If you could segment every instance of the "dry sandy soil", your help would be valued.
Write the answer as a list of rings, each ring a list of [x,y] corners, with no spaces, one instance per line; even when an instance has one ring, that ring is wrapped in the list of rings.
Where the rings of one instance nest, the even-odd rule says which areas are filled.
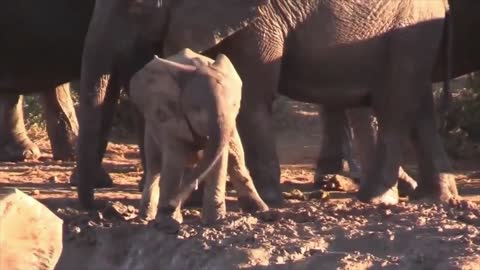
[[[313,181],[313,165],[319,148],[320,126],[315,107],[292,103],[278,127],[279,131],[277,139],[282,166],[282,179],[285,195],[290,198],[284,207],[273,211],[268,215],[247,215],[239,212],[232,192],[228,198],[229,215],[221,224],[209,227],[201,225],[198,209],[189,208],[183,211],[185,221],[178,235],[168,235],[160,232],[148,225],[138,224],[133,221],[136,215],[140,193],[136,190],[140,172],[137,147],[133,144],[110,143],[104,164],[115,182],[115,187],[96,191],[96,197],[103,205],[98,211],[86,212],[80,209],[76,199],[76,190],[67,183],[74,163],[52,161],[48,142],[43,134],[37,134],[36,139],[44,154],[40,160],[17,163],[0,163],[0,186],[12,186],[17,187],[38,199],[64,220],[64,251],[56,269],[61,270],[90,269],[94,270],[127,269],[359,269],[480,269],[480,211],[477,203],[473,209],[404,201],[394,207],[379,207],[363,204],[354,199],[353,190],[331,192],[319,195]],[[480,177],[476,170],[480,170],[480,160],[475,161],[456,161],[456,175],[461,194],[473,202],[480,203]],[[406,166],[414,175],[415,166]]]

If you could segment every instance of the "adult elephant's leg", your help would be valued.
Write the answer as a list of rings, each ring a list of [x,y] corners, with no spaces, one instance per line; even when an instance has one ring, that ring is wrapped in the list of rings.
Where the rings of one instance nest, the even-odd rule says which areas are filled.
[[[366,170],[370,167],[374,157],[375,157],[375,146],[377,131],[372,122],[373,118],[371,109],[367,108],[352,108],[347,111],[348,121],[353,131],[353,139],[352,143],[353,147],[353,151],[358,159],[362,169],[362,173],[360,177],[362,182],[366,177]]]
[[[458,193],[454,176],[449,173],[452,169],[446,155],[442,155],[444,152],[440,137],[435,123],[434,114],[433,98],[431,91],[427,91],[422,101],[418,115],[416,119],[414,129],[412,133],[412,137],[416,147],[418,154],[419,170],[420,174],[418,187],[411,198],[417,199],[428,198],[437,201],[443,201],[445,202],[458,197]],[[424,87],[428,88],[429,84]],[[436,156],[440,153],[440,157]]]
[[[40,155],[40,149],[28,138],[24,123],[23,104],[23,96],[12,94],[6,94],[1,96],[0,97],[0,161],[20,161],[26,159],[37,159]]]
[[[263,200],[270,205],[280,205],[283,201],[280,186],[280,168],[275,143],[275,137],[273,132],[272,105],[274,97],[278,87],[281,64],[281,59],[283,52],[283,39],[280,33],[269,32],[268,36],[254,27],[250,27],[237,33],[231,38],[224,41],[220,49],[224,53],[230,58],[243,81],[242,102],[237,121],[238,129],[244,148],[246,156],[246,163],[258,191]]]
[[[82,86],[80,97],[80,123],[79,136],[77,144],[77,167],[70,179],[72,184],[78,184],[77,190],[80,201],[85,208],[94,208],[94,188],[111,187],[113,183],[111,178],[101,165],[108,141],[108,134],[111,128],[116,104],[119,98],[120,90],[120,85],[119,80],[116,74],[108,75],[100,75],[99,82],[91,81],[91,77],[86,83],[82,79],[82,84],[95,83],[93,86]],[[88,93],[82,93],[83,90]],[[90,88],[85,90],[84,87]]]
[[[342,147],[342,151],[344,158],[348,164],[349,170],[349,175],[350,177],[359,181],[361,177],[361,168],[359,164],[355,155],[355,152],[353,148],[353,140],[354,138],[352,128],[347,118],[347,123],[343,128]]]
[[[228,169],[228,174],[230,175],[230,179],[237,192],[239,204],[243,210],[249,212],[264,211],[268,210],[268,207],[259,196],[249,172],[245,164],[243,147],[237,129],[233,133],[229,146]]]
[[[321,181],[325,174],[337,174],[341,172],[343,167],[342,164],[343,156],[342,145],[345,138],[345,128],[349,126],[345,114],[345,110],[342,108],[331,108],[324,106],[319,110],[323,121],[323,135],[321,138],[321,150],[317,162],[317,166],[315,174],[315,181]]]
[[[42,95],[43,107],[47,125],[47,131],[51,144],[53,156],[55,160],[74,160],[74,145],[78,135],[78,124],[70,92],[70,88],[68,83],[66,83],[57,87],[52,91],[45,91]]]
[[[355,108],[349,110],[347,114],[349,119],[350,124],[353,130],[353,141],[355,156],[357,156],[360,162],[362,168],[368,168],[370,167],[375,155],[375,143],[377,139],[377,126],[376,119],[373,114],[373,111],[369,108]],[[399,167],[398,178],[398,187],[400,195],[405,196],[410,195],[417,186],[416,181],[406,173],[402,167]],[[364,169],[359,179],[366,179],[365,170]]]
[[[368,202],[375,204],[397,204],[399,197],[397,183],[398,169],[400,165],[400,155],[402,151],[402,147],[406,134],[408,119],[404,118],[405,114],[401,113],[397,115],[391,112],[386,108],[381,108],[378,116],[379,124],[378,139],[375,147],[376,151],[373,162],[366,167],[367,176],[360,184],[358,196],[361,201]]]
[[[411,129],[413,118],[418,107],[418,93],[422,80],[427,81],[429,76],[411,68],[411,55],[398,53],[390,55],[389,61],[393,63],[384,75],[384,82],[379,83],[376,88],[372,89],[372,98],[373,106],[378,123],[377,139],[375,143],[375,153],[373,162],[363,161],[367,164],[363,165],[367,176],[364,181],[361,181],[358,197],[361,201],[377,204],[394,204],[398,203],[399,198],[397,181],[399,168],[405,140]],[[394,51],[394,48],[403,49],[402,42],[395,43],[396,39],[392,39],[391,51]],[[364,159],[369,159],[367,154]]]

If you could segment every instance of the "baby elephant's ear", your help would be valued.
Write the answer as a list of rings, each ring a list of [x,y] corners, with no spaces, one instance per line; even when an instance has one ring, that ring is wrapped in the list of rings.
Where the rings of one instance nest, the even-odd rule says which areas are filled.
[[[236,70],[234,66],[230,60],[226,55],[222,54],[218,54],[213,65],[222,71],[228,79],[234,81],[235,83],[240,85],[240,88],[242,85],[242,81]]]
[[[196,70],[196,67],[191,65],[165,59],[155,56],[155,58],[152,62],[152,70],[155,72],[164,72],[169,71],[170,73],[174,75],[183,72],[191,72]]]
[[[223,73],[222,85],[224,90],[222,94],[227,101],[228,105],[238,110],[234,113],[230,115],[235,118],[240,106],[242,92],[242,81],[235,68],[228,57],[223,54],[219,54],[212,65]]]

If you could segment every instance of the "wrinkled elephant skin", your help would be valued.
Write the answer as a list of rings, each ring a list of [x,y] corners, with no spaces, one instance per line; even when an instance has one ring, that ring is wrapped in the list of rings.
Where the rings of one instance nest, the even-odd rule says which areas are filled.
[[[167,56],[187,47],[215,58],[218,53],[227,54],[243,80],[242,105],[237,119],[238,129],[246,153],[246,162],[261,196],[267,203],[281,202],[280,183],[280,169],[273,137],[271,106],[276,92],[300,101],[343,107],[372,106],[378,119],[379,127],[374,157],[369,168],[364,168],[368,181],[360,187],[359,197],[362,201],[380,203],[396,203],[398,199],[397,185],[398,169],[403,141],[412,134],[413,142],[419,153],[420,176],[418,186],[424,196],[438,201],[457,196],[441,178],[441,172],[448,172],[450,168],[434,159],[435,148],[442,149],[435,124],[431,82],[431,76],[440,51],[446,6],[444,0],[418,1],[392,1],[272,0],[266,5],[257,1],[190,1],[137,1],[133,2],[105,0],[97,2],[87,37],[83,60],[81,86],[79,153],[78,168],[80,177],[79,196],[84,206],[92,206],[95,177],[102,169],[101,164],[113,108],[113,99],[131,75],[149,61],[156,50]],[[132,62],[127,68],[125,58]]]

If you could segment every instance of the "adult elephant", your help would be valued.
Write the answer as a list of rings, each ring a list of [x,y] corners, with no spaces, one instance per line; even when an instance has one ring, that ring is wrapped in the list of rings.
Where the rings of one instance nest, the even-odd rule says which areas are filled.
[[[80,78],[80,66],[83,43],[87,30],[95,0],[79,1],[72,0],[64,1],[59,0],[43,1],[20,0],[3,2],[0,11],[0,160],[12,161],[38,157],[39,153],[38,148],[28,137],[24,125],[21,94],[40,93],[46,118],[48,134],[51,141],[54,159],[73,159],[74,155],[73,143],[78,131],[78,126],[67,82]]]
[[[420,167],[423,178],[417,189],[417,197],[428,197],[437,200],[448,200],[456,196],[455,183],[442,178],[440,173],[451,169],[435,163],[432,150],[439,142],[434,121],[430,76],[441,36],[446,5],[443,0],[421,1],[396,1],[272,0],[265,6],[260,7],[261,16],[254,20],[259,1],[227,1],[211,0],[199,2],[191,0],[175,1],[146,0],[142,1],[106,0],[97,2],[85,44],[81,80],[79,154],[78,158],[79,198],[85,207],[93,206],[93,188],[97,182],[112,183],[101,166],[113,109],[118,90],[128,80],[128,76],[150,59],[153,50],[144,45],[152,44],[167,56],[185,47],[213,56],[221,52],[231,59],[244,82],[241,111],[237,120],[239,132],[245,148],[247,165],[250,170],[258,190],[263,199],[270,204],[281,201],[278,161],[272,131],[271,105],[276,91],[298,100],[346,107],[372,105],[377,115],[380,127],[375,162],[368,174],[369,182],[361,187],[359,197],[365,202],[397,203],[396,179],[403,139],[410,133],[414,134],[415,142],[420,153]],[[130,61],[129,69],[124,67]]]
[[[476,1],[451,1],[450,9],[447,13],[440,49],[433,70],[431,79],[432,83],[444,82],[451,79],[480,69],[480,39],[478,32],[480,25],[480,19],[477,15],[480,10],[480,3]],[[327,108],[322,111],[322,116],[327,127],[322,144],[326,145],[320,152],[316,170],[316,178],[320,178],[325,174],[337,173],[341,170],[342,158],[349,160],[354,159],[350,152],[342,151],[342,147],[353,145],[358,156],[364,168],[368,167],[368,162],[372,159],[377,132],[374,124],[375,118],[371,109],[356,109],[352,112],[346,113],[343,109]],[[437,107],[442,115],[447,108],[450,96],[448,84],[444,84],[445,92]],[[444,150],[437,147],[435,156],[439,162],[449,163],[448,158]],[[399,170],[399,178],[409,185],[410,190],[414,186],[405,171]],[[344,136],[346,129],[350,129],[350,123],[353,130],[354,136]]]

